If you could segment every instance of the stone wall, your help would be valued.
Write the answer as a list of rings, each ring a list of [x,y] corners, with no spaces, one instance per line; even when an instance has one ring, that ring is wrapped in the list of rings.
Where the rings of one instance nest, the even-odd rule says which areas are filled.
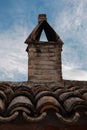
[[[37,42],[39,43],[30,44],[28,50],[29,59],[28,63],[29,61],[28,66],[29,64],[28,69],[28,79],[29,81],[38,82],[57,82],[62,80],[61,67],[61,48],[59,44],[52,42],[54,43],[50,42],[52,43],[46,42],[48,43],[42,42]]]
[[[74,87],[78,86],[83,88],[83,87],[87,86],[87,81],[83,81],[71,80],[63,80],[64,86],[65,88]]]

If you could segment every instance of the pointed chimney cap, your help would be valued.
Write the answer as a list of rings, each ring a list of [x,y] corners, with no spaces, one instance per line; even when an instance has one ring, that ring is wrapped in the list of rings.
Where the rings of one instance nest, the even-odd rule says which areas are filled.
[[[39,14],[38,19],[38,23],[39,23],[45,20],[47,21],[46,14]]]

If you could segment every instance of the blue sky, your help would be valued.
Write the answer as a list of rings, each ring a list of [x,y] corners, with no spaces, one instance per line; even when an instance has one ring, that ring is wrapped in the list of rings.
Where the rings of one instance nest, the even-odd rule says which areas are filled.
[[[24,43],[25,40],[30,33],[37,24],[37,22],[38,14],[43,13],[47,14],[47,17],[48,21],[58,34],[60,36],[64,43],[62,55],[62,60],[63,66],[62,64],[63,72],[63,78],[65,79],[80,80],[87,80],[87,0],[0,0],[0,81],[22,81],[27,80],[27,53],[25,52],[26,46]]]

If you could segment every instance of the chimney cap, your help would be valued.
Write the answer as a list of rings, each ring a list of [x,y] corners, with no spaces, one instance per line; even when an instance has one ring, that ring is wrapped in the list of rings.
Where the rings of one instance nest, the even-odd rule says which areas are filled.
[[[47,21],[46,14],[39,14],[38,19],[38,23],[39,23],[45,20]]]

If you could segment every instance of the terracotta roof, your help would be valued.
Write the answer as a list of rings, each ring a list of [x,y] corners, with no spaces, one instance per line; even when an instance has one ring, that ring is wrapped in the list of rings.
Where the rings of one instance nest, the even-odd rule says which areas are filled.
[[[39,122],[49,117],[51,113],[50,110],[54,113],[54,115],[59,122],[70,124],[78,122],[82,117],[83,117],[87,118],[87,82],[80,84],[79,83],[79,82],[75,83],[70,81],[64,81],[65,88],[59,85],[54,83],[48,84],[36,84],[25,82],[16,83],[10,82],[1,82],[0,85],[0,122],[9,122],[17,119],[21,116],[22,119],[28,122]],[[87,124],[87,119],[86,122]]]

